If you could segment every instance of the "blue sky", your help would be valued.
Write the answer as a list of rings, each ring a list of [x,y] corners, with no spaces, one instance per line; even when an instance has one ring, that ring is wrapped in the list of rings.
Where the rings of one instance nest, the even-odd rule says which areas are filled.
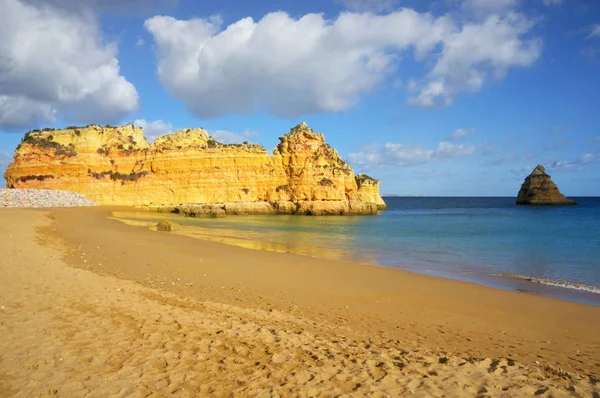
[[[133,0],[0,0],[0,170],[5,168],[25,131],[38,127],[132,122],[145,127],[149,138],[182,128],[203,126],[218,139],[227,142],[250,140],[273,150],[280,136],[302,121],[323,134],[357,172],[365,172],[381,180],[382,193],[453,196],[486,195],[516,195],[523,177],[538,163],[544,164],[563,192],[571,196],[600,194],[600,2],[593,0],[369,0],[247,1]]]

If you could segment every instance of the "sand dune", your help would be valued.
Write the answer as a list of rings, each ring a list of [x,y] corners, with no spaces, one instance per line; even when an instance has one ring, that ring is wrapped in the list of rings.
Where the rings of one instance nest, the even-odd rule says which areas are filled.
[[[93,397],[200,396],[323,396],[495,396],[599,396],[600,386],[595,378],[598,366],[585,373],[561,371],[549,365],[533,367],[514,358],[476,356],[463,352],[446,352],[445,348],[388,338],[374,329],[371,335],[363,329],[308,316],[310,309],[293,312],[249,305],[236,306],[192,297],[89,271],[87,259],[77,268],[67,266],[63,259],[67,242],[48,232],[53,222],[48,212],[31,210],[2,210],[0,230],[0,276],[0,396],[31,397],[36,396]],[[598,351],[589,353],[598,360]]]

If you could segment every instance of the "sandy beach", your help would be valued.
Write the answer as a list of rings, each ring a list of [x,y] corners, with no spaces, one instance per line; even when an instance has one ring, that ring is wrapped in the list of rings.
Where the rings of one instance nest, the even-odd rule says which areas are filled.
[[[113,207],[35,210],[31,209],[0,209],[0,393],[2,397],[60,396],[64,397],[99,396],[324,396],[570,396],[597,397],[600,393],[600,308],[367,265],[331,261],[290,254],[255,251],[122,224],[109,218]]]

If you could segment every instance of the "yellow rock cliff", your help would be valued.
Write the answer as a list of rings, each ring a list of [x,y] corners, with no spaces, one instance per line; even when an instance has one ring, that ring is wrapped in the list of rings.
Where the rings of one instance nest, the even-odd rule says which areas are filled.
[[[302,123],[280,138],[280,142],[271,157],[262,146],[255,144],[222,144],[216,141],[203,129],[185,129],[159,138],[150,146],[141,129],[130,125],[118,127],[92,125],[84,127],[72,127],[61,130],[44,129],[27,133],[15,151],[14,160],[7,168],[5,175],[8,188],[62,189],[77,192],[100,204],[109,205],[127,205],[174,209],[178,206],[187,209],[194,205],[212,205],[210,212],[235,214],[252,213],[333,214],[372,214],[386,207],[380,195],[378,181],[362,175],[355,177],[353,171],[325,141],[323,134],[317,133]]]

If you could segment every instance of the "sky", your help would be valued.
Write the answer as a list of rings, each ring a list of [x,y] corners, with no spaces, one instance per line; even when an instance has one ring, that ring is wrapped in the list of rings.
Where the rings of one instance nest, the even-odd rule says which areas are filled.
[[[0,173],[4,171],[25,132],[35,128],[95,124],[134,124],[144,127],[148,140],[182,128],[202,127],[221,142],[258,142],[271,151],[290,128],[304,121],[316,131],[324,133],[327,140],[354,169],[380,179],[382,194],[449,196],[516,196],[523,179],[537,164],[543,164],[563,193],[570,196],[600,196],[600,0],[246,0],[0,0]]]

